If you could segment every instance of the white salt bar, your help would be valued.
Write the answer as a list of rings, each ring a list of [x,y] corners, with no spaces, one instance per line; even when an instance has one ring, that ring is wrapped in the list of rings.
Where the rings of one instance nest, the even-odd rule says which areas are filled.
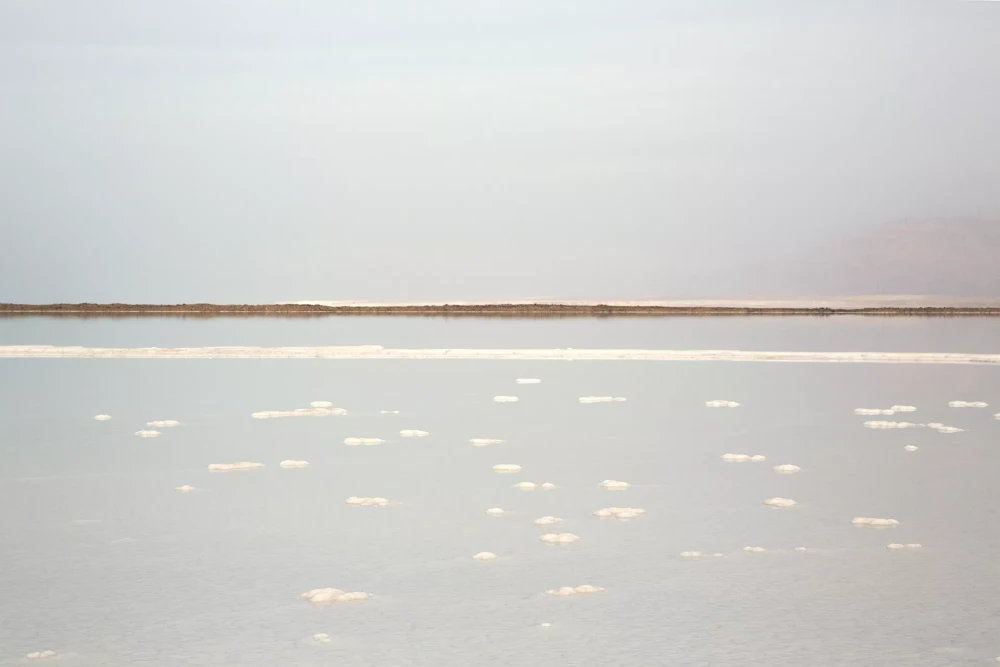
[[[580,403],[586,404],[597,403],[624,402],[628,400],[624,397],[602,396],[585,396],[578,399]]]
[[[325,633],[317,633],[312,636],[313,640],[319,643],[330,643],[331,640],[329,634]]]
[[[354,496],[346,498],[345,503],[352,506],[375,507],[383,507],[387,506],[391,503],[388,499],[381,497],[357,497]]]
[[[801,468],[799,466],[791,464],[784,464],[773,467],[774,471],[780,474],[793,474],[801,471]]]
[[[58,656],[56,652],[49,650],[39,651],[28,653],[25,657],[28,659],[45,659],[54,658]]]
[[[313,408],[330,408],[333,406],[332,402],[319,400],[321,401],[312,401],[309,405]]]
[[[314,604],[320,604],[343,603],[367,600],[374,596],[364,592],[346,592],[339,589],[331,588],[322,588],[320,589],[314,589],[301,594],[300,597]]]
[[[727,453],[722,455],[722,459],[727,462],[751,462],[751,456],[746,454],[741,454]]]
[[[894,405],[891,409],[896,412],[913,412],[917,410],[916,406],[904,405]]]
[[[195,491],[196,487],[189,485],[184,485],[175,487],[175,491],[182,493],[189,493]]]
[[[903,421],[899,422],[893,421],[867,421],[863,424],[865,428],[882,429],[897,429],[910,428],[920,426],[917,424]]]
[[[382,410],[381,409],[380,414],[385,415],[396,415],[400,414],[400,410]]]
[[[759,455],[754,455],[750,457],[750,461],[753,462],[762,462],[766,461],[766,457],[758,454]]]
[[[895,409],[879,409],[859,408],[854,409],[854,414],[861,415],[891,415],[895,414]]]
[[[640,508],[620,507],[610,507],[597,510],[592,514],[600,518],[626,519],[633,519],[645,514],[645,510]]]
[[[682,558],[697,559],[701,557],[702,553],[698,551],[684,551],[678,555]]]
[[[501,444],[505,442],[504,440],[500,439],[474,438],[469,441],[473,446],[479,447],[497,444]]]
[[[515,396],[494,396],[493,399],[494,402],[503,403],[511,403],[518,402],[519,398]]]
[[[913,452],[918,450],[919,449],[917,446],[913,445],[906,445],[905,447],[904,445],[904,450],[908,452]]]
[[[344,440],[344,444],[350,446],[361,446],[359,445],[371,446],[383,444],[385,441],[379,438],[357,437],[349,437]]]
[[[310,462],[303,460],[284,460],[279,463],[279,467],[288,469],[310,467]]]
[[[157,428],[169,428],[177,426],[181,423],[176,420],[160,420],[158,421],[151,421],[146,423],[147,426]]]
[[[712,554],[713,557],[720,558],[724,557],[724,554],[719,552],[717,552]]]
[[[615,480],[607,479],[598,484],[599,486],[607,490],[627,490],[631,485],[626,482]]]
[[[921,549],[923,545],[915,543],[907,544],[893,543],[887,545],[887,549],[893,550],[902,549]]]
[[[807,548],[803,546],[799,546],[794,549],[794,551],[799,552],[806,552],[807,550]]]
[[[220,464],[211,464],[208,466],[208,470],[214,472],[245,471],[259,469],[265,467],[265,464],[256,462],[236,462],[238,463]]]
[[[541,380],[536,378],[517,378],[515,383],[524,385],[529,384],[537,384],[541,382]]]
[[[135,432],[135,435],[142,438],[151,438],[159,436],[161,432],[154,430],[142,430]]]
[[[559,523],[563,521],[561,518],[552,516],[543,516],[533,521],[534,525],[542,526],[553,525]]]
[[[296,417],[308,417],[313,416],[318,417],[335,415],[342,416],[347,414],[346,410],[339,408],[301,408],[289,411],[271,410],[261,411],[252,413],[251,417],[257,419],[266,419]]]
[[[535,490],[537,485],[535,483],[528,481],[523,481],[514,485],[514,488],[521,490],[530,491]]]
[[[549,482],[545,482],[540,485],[540,488],[544,490],[551,490],[557,488],[554,484]]]
[[[988,407],[988,403],[977,401],[970,402],[966,401],[952,401],[947,404],[951,407],[978,408],[983,408]]]
[[[403,437],[414,437],[418,438],[427,437],[429,434],[429,432],[420,430],[412,429],[405,429],[400,431],[400,435]]]
[[[521,466],[516,464],[497,464],[492,467],[494,472],[505,474],[517,473],[521,470]]]
[[[892,519],[879,518],[859,517],[855,517],[852,521],[852,525],[859,526],[886,527],[894,527],[899,525],[899,521]]]
[[[548,628],[552,626],[552,624],[548,622],[544,622],[539,625],[540,628]]]
[[[791,499],[779,497],[772,497],[764,501],[764,504],[768,506],[780,508],[785,508],[794,506],[798,503]]]
[[[765,548],[757,546],[746,546],[742,548],[744,552],[753,553],[762,553],[767,552]]]
[[[506,515],[507,511],[501,508],[490,508],[486,510],[486,514],[490,516],[501,516]]]
[[[575,587],[563,587],[556,589],[551,589],[546,591],[547,595],[562,597],[584,594],[589,594],[603,591],[605,588],[589,585],[583,585]],[[548,626],[552,624],[541,624],[544,626]]]
[[[737,402],[725,400],[712,400],[705,403],[706,407],[718,408],[721,407],[735,408],[741,405]]]
[[[104,421],[112,419],[113,418],[109,415],[105,414],[101,414],[94,416],[94,420],[100,421]]]
[[[567,544],[576,542],[580,539],[577,535],[570,533],[550,533],[540,536],[540,540],[548,544]]]
[[[497,554],[490,552],[480,552],[472,556],[473,559],[479,561],[491,561],[497,559]]]
[[[939,433],[948,434],[956,433],[960,432],[964,432],[964,429],[943,425],[939,425],[934,427]]]

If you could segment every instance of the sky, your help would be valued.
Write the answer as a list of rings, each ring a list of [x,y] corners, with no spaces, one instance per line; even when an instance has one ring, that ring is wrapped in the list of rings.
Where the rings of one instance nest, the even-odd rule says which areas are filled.
[[[824,2],[665,0],[440,0],[367,2],[328,0],[0,0],[0,302],[261,302],[305,299],[348,300],[727,297],[753,295],[755,266],[906,219],[1000,217],[1000,3],[879,0]]]

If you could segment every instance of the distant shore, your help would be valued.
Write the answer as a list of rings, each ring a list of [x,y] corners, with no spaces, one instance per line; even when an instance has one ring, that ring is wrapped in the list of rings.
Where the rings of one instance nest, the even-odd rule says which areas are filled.
[[[749,302],[745,305],[730,301],[723,305],[706,305],[711,302],[679,302],[675,305],[664,305],[669,302],[643,303],[548,303],[370,304],[334,305],[315,303],[251,304],[126,304],[122,303],[32,304],[0,304],[0,317],[22,316],[119,317],[152,316],[205,317],[392,316],[503,317],[518,318],[650,316],[657,317],[725,316],[831,316],[835,315],[929,317],[1000,317],[1000,305],[872,305],[862,300],[855,304],[843,301],[835,305],[820,305],[823,300],[816,300],[812,306],[810,302]]]

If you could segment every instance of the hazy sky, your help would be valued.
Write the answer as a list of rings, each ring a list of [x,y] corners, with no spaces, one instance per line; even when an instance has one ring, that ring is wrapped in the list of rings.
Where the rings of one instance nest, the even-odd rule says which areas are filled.
[[[906,218],[996,216],[1000,210],[1000,2],[609,0],[397,1],[277,0],[0,0],[0,301],[254,301],[320,299],[727,296],[753,288],[747,265],[830,238]]]

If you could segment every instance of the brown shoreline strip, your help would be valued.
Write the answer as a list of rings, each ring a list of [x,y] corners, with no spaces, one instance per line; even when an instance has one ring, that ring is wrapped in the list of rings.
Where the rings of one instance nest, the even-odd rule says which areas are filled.
[[[607,304],[480,304],[336,306],[308,304],[119,304],[8,304],[0,304],[0,316],[22,316],[55,315],[77,317],[179,316],[190,317],[241,316],[246,317],[269,316],[388,316],[511,317],[515,318],[649,316],[669,317],[686,316],[818,316],[851,315],[897,317],[1000,317],[1000,307],[934,306],[906,307],[887,306],[877,307],[780,307],[623,305]]]

